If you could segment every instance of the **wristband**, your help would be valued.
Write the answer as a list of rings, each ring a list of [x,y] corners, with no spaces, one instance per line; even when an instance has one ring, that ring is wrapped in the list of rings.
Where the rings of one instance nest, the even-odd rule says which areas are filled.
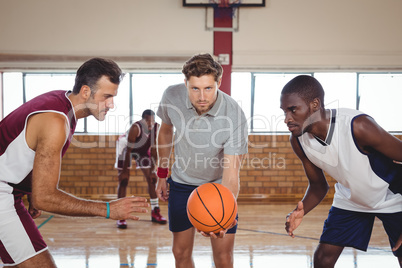
[[[107,219],[111,218],[110,217],[110,206],[109,202],[106,202],[107,211],[106,218]]]
[[[157,174],[158,178],[167,178],[169,170],[169,168],[164,168],[158,167],[157,170]]]

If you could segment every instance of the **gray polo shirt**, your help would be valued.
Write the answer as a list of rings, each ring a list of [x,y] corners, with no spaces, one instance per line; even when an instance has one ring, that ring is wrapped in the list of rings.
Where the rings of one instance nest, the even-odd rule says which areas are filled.
[[[177,84],[167,88],[164,93],[158,109],[157,114],[165,124],[173,125],[175,129],[174,142],[175,161],[172,166],[172,178],[175,182],[193,185],[200,185],[207,182],[221,182],[224,163],[224,154],[233,155],[239,155],[247,153],[248,145],[247,121],[243,111],[236,101],[222,91],[218,90],[218,94],[216,102],[210,111],[200,116],[190,102],[185,84]]]

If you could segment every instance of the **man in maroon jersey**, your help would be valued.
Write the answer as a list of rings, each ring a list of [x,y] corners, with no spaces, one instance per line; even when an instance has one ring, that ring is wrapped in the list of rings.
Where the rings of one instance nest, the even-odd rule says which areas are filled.
[[[116,143],[116,161],[115,166],[118,170],[118,176],[119,182],[117,191],[118,193],[118,198],[126,197],[126,189],[129,181],[132,159],[133,157],[136,162],[137,169],[141,169],[144,176],[148,184],[148,190],[152,210],[151,215],[151,221],[162,224],[166,224],[166,219],[160,214],[159,201],[155,191],[156,187],[157,179],[155,167],[155,162],[157,158],[155,144],[159,124],[155,122],[155,113],[151,110],[148,109],[143,112],[141,120],[133,123],[128,131],[124,134],[120,136]],[[127,224],[126,220],[117,220],[117,227],[121,229],[127,229]]]
[[[39,96],[27,102],[12,112],[0,122],[0,255],[2,262],[6,265],[16,265],[23,268],[40,268],[57,267],[47,247],[32,218],[38,217],[41,210],[69,216],[99,216],[114,219],[139,219],[131,213],[140,212],[144,213],[149,205],[145,198],[131,197],[108,202],[85,200],[73,196],[59,189],[58,184],[60,176],[61,159],[70,144],[77,120],[92,115],[99,121],[104,120],[106,113],[114,106],[113,99],[117,94],[119,84],[123,76],[121,70],[115,62],[99,58],[93,58],[84,63],[77,71],[73,91],[52,91]],[[29,211],[25,208],[21,198],[26,194],[31,194]]]

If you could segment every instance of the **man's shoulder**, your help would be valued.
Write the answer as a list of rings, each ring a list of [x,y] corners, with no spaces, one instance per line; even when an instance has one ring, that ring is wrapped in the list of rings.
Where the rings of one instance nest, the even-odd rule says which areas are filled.
[[[354,119],[361,116],[362,115],[366,115],[365,113],[359,110],[347,108],[340,108],[336,109],[336,121],[341,122],[343,122],[347,124],[350,124],[351,121],[354,121]]]
[[[337,114],[340,115],[348,115],[352,116],[356,115],[363,114],[363,112],[359,110],[348,108],[339,108],[334,110],[337,110]]]
[[[157,115],[160,116],[160,108],[164,107],[165,108],[172,108],[169,106],[163,106],[166,105],[172,105],[172,107],[184,107],[186,103],[185,101],[187,96],[187,89],[184,84],[184,83],[180,84],[177,84],[169,86],[165,91],[162,98],[161,103],[164,105],[159,106],[158,110]]]
[[[176,93],[182,92],[186,90],[186,87],[184,83],[179,83],[181,84],[176,84],[169,86],[166,90],[166,94],[171,95],[178,94]]]

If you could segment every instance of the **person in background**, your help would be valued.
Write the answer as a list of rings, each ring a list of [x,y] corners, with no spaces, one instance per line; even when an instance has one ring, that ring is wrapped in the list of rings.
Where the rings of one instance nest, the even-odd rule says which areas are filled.
[[[132,157],[136,162],[137,169],[141,169],[142,172],[148,184],[148,191],[150,198],[151,210],[151,221],[162,224],[166,224],[166,219],[161,215],[160,211],[158,198],[155,191],[157,180],[155,166],[157,156],[156,155],[156,140],[159,124],[155,122],[155,113],[150,109],[143,111],[141,120],[133,123],[127,132],[120,136],[116,142],[116,161],[115,166],[118,170],[118,180],[117,197],[120,198],[125,197],[130,175],[130,170],[132,163]],[[126,220],[117,220],[117,227],[121,229],[127,229],[127,224]]]

